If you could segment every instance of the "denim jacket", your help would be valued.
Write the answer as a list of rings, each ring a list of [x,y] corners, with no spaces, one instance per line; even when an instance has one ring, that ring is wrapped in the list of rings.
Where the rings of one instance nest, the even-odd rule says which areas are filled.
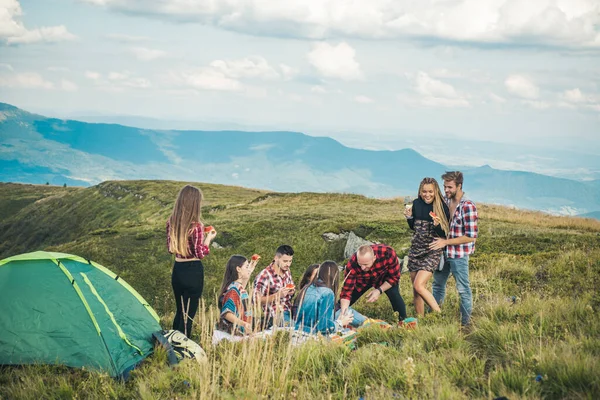
[[[334,304],[335,298],[333,291],[326,287],[321,287],[311,284],[307,289],[303,300],[297,313],[297,317],[295,326],[297,330],[301,330],[305,332],[314,334],[319,333],[326,334],[335,332],[339,327],[335,320],[335,308]]]

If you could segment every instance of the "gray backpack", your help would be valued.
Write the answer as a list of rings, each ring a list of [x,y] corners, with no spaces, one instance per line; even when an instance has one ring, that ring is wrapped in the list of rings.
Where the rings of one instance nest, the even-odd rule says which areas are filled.
[[[153,333],[153,336],[158,343],[168,351],[168,359],[170,364],[176,364],[185,358],[195,359],[199,363],[208,360],[205,352],[200,345],[190,339],[181,332],[177,330],[161,330]]]

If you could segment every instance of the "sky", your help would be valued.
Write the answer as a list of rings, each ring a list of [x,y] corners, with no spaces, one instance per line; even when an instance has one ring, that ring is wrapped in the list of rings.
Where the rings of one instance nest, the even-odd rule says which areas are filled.
[[[0,0],[0,100],[30,111],[63,118],[90,116],[134,116],[173,121],[187,121],[190,127],[201,129],[211,126],[242,129],[291,130],[319,136],[328,135],[350,146],[371,149],[395,149],[410,147],[437,161],[460,166],[489,164],[496,168],[527,170],[577,179],[600,179],[600,151],[600,0],[288,0],[284,1],[244,0],[213,1],[205,0]]]

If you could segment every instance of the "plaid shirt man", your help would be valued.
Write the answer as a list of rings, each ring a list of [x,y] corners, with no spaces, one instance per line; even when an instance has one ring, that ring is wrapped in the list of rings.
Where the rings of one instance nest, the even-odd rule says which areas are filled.
[[[274,294],[289,284],[294,284],[290,271],[282,271],[284,275],[278,275],[273,268],[275,261],[272,261],[272,263],[259,273],[254,282],[255,293],[259,294],[264,297]],[[286,311],[291,312],[292,304],[291,299],[295,291],[292,291],[291,293],[280,298],[279,302],[273,301],[262,305],[263,312],[273,318],[275,318],[278,309],[278,305],[281,305],[280,311]]]
[[[341,291],[340,298],[350,300],[353,292],[354,291],[361,293],[365,291],[370,287],[377,288],[387,281],[392,286],[398,284],[401,271],[397,256],[395,250],[391,247],[381,244],[371,245],[375,255],[375,260],[373,266],[367,271],[363,271],[358,263],[356,252],[347,263],[344,283]]]
[[[450,223],[450,227],[448,235],[448,239],[456,238],[463,236],[467,236],[471,238],[476,239],[478,235],[478,216],[475,204],[470,200],[463,196],[452,217]],[[475,250],[475,242],[473,242],[457,245],[448,245],[446,248],[446,254],[448,258],[461,258],[473,254]],[[448,205],[450,200],[446,199]]]

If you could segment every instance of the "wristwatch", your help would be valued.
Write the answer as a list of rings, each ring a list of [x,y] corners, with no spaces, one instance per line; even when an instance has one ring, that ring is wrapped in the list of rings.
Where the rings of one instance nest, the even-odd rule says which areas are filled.
[[[377,290],[379,290],[380,294],[384,293],[383,292],[381,288],[382,287],[378,287]]]

